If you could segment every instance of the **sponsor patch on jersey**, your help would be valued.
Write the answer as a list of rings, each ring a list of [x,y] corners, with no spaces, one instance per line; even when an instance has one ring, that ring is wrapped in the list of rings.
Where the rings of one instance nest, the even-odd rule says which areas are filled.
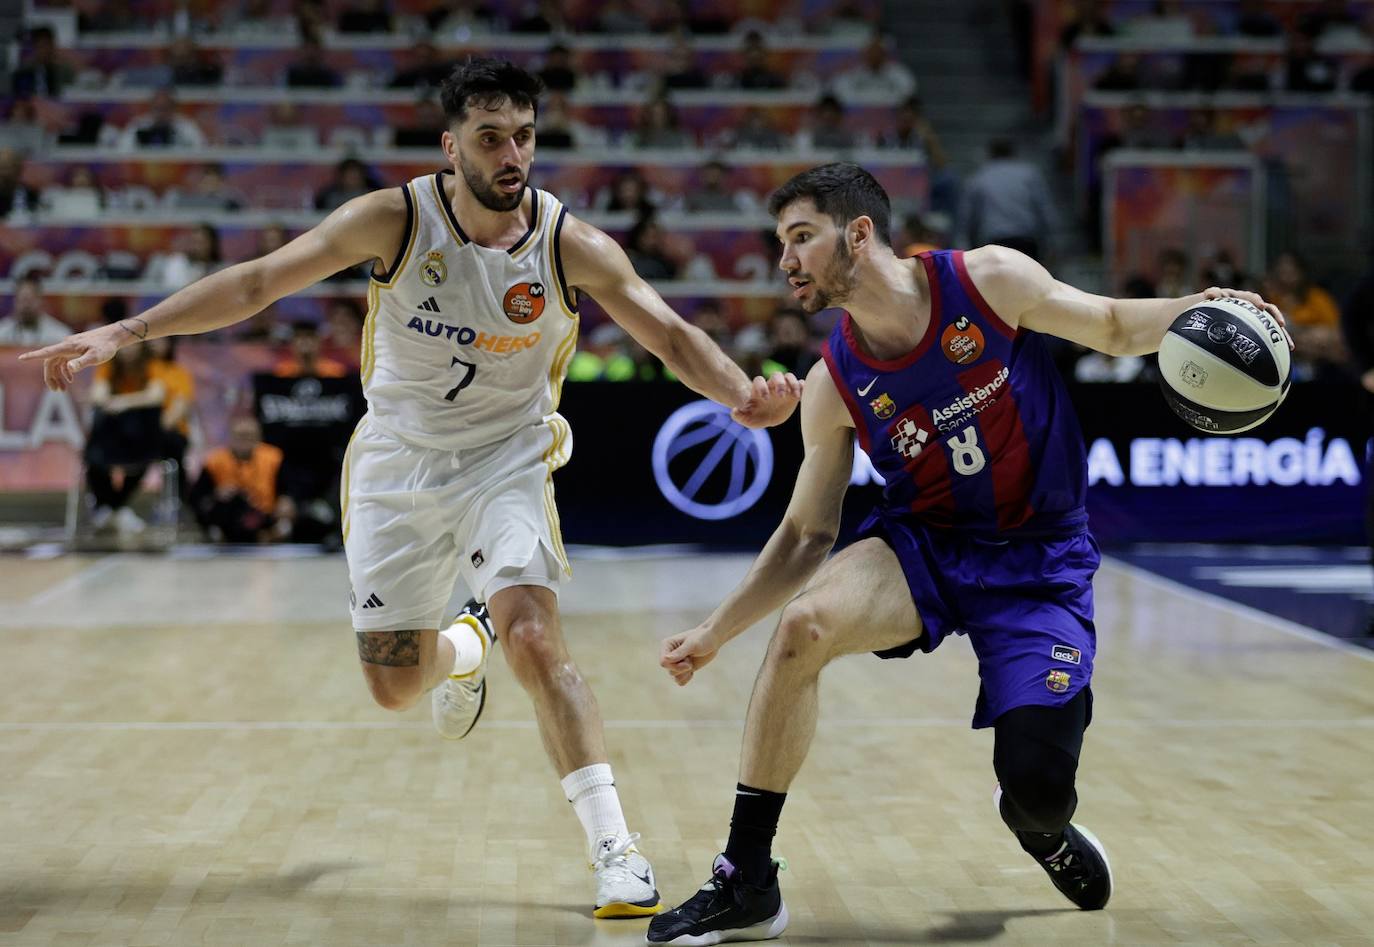
[[[1081,663],[1081,653],[1079,649],[1060,644],[1055,644],[1052,649],[1052,656],[1053,660],[1069,663],[1077,665]]]
[[[447,279],[447,270],[443,252],[434,250],[427,253],[424,260],[420,266],[420,273],[422,282],[431,287],[437,287]]]
[[[521,282],[509,288],[504,296],[502,306],[507,318],[517,324],[524,325],[535,321],[541,316],[545,305],[545,288],[541,282]]]
[[[881,393],[878,397],[870,401],[870,406],[875,415],[879,419],[886,419],[892,416],[895,412],[896,405],[887,393]]]
[[[1056,693],[1065,693],[1069,689],[1071,682],[1070,676],[1067,671],[1059,670],[1051,670],[1048,674],[1046,680],[1046,686],[1049,691]]]
[[[941,349],[948,359],[957,364],[966,364],[976,360],[985,348],[985,340],[980,328],[971,322],[967,316],[960,316],[957,320],[945,329],[941,339]]]
[[[896,427],[891,442],[894,451],[910,460],[917,457],[929,438],[929,432],[919,427],[911,418],[903,418]]]
[[[522,336],[493,335],[464,326],[455,325],[415,316],[407,324],[407,328],[429,337],[444,338],[461,346],[467,346],[498,354],[515,353],[536,347],[542,335],[537,330]]]
[[[485,561],[483,553],[481,549],[477,549],[471,556],[470,559],[471,563],[474,568],[479,568],[483,565]]]

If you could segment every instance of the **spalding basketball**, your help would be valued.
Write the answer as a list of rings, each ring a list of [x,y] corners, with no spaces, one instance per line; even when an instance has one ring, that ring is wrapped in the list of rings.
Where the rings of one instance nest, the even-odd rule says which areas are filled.
[[[1191,426],[1208,433],[1233,433],[1251,429],[1269,417],[1285,398],[1290,382],[1290,352],[1285,334],[1273,315],[1236,297],[1204,301],[1180,315],[1170,327],[1160,345],[1158,356],[1162,390],[1171,408]]]

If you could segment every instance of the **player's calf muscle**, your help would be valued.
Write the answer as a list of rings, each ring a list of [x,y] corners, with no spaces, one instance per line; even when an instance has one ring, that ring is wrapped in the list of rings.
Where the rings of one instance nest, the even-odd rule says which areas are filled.
[[[360,660],[365,663],[393,667],[405,667],[418,666],[420,662],[420,631],[387,631],[385,632],[357,632],[357,646]]]

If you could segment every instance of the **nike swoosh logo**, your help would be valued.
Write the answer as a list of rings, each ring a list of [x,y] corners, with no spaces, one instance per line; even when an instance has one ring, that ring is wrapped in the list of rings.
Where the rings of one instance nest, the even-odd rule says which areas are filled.
[[[857,390],[860,396],[866,396],[869,392],[877,380],[875,375],[866,386]]]
[[[632,875],[648,885],[653,886],[653,883],[651,877],[651,873],[647,873],[644,875],[639,875],[631,871]]]

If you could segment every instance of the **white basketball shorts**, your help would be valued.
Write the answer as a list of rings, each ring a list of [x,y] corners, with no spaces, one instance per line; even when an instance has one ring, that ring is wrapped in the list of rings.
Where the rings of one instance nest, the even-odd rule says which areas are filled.
[[[460,576],[476,597],[483,601],[504,587],[529,584],[557,590],[571,573],[561,537],[551,475],[571,455],[572,439],[568,422],[555,413],[541,425],[531,426],[496,444],[454,452],[421,447],[397,439],[367,414],[357,427],[344,458],[341,484],[343,536],[351,583],[351,611],[355,631],[437,629]]]

